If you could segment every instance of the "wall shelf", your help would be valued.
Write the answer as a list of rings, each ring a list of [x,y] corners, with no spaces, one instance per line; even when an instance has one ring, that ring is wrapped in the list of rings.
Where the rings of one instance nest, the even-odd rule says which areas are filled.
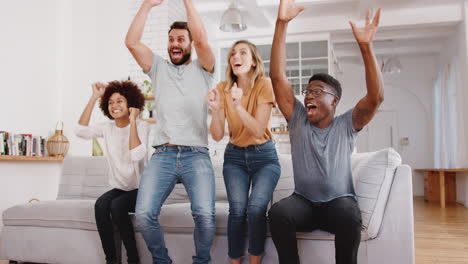
[[[156,119],[154,118],[142,118],[144,119],[140,119],[147,122],[151,124],[152,124],[156,123]]]
[[[277,134],[284,135],[289,134],[289,131],[272,131],[272,134]]]
[[[64,158],[62,157],[53,157],[47,156],[47,157],[27,156],[22,156],[4,155],[0,155],[0,161],[26,161],[45,162],[62,162]]]
[[[155,95],[154,94],[151,94],[143,96],[146,98],[144,99],[149,101],[150,100],[154,100],[155,99]]]

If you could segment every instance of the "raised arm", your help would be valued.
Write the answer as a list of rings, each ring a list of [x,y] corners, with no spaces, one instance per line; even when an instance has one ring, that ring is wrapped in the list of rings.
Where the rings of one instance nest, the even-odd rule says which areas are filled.
[[[88,126],[91,116],[94,107],[97,101],[104,93],[106,86],[105,84],[97,82],[97,83],[92,84],[92,90],[93,92],[86,106],[81,115],[78,123],[83,126]]]
[[[186,9],[188,21],[188,26],[191,33],[194,47],[195,47],[200,65],[205,71],[210,72],[214,72],[215,58],[210,46],[208,40],[207,34],[201,19],[198,13],[193,4],[192,0],[183,0]]]
[[[367,12],[365,25],[363,28],[359,28],[352,22],[350,22],[351,27],[361,52],[365,67],[366,82],[367,88],[367,93],[356,105],[352,115],[354,128],[359,131],[360,130],[371,121],[384,99],[383,81],[380,69],[378,65],[376,57],[374,53],[372,42],[378,27],[381,11],[379,8],[373,19],[372,23],[370,23],[370,11]]]
[[[294,0],[280,0],[280,2],[273,41],[271,50],[270,73],[270,77],[272,81],[273,88],[278,105],[286,120],[289,120],[293,111],[295,102],[295,98],[293,90],[286,76],[286,36],[288,23],[298,15],[306,7],[295,7]]]
[[[130,107],[129,109],[130,115],[129,117],[130,121],[130,127],[129,146],[129,150],[131,150],[141,145],[141,141],[138,135],[137,124],[136,120],[139,116],[140,110],[137,108]]]
[[[148,15],[152,8],[161,4],[165,0],[144,0],[131,25],[127,33],[125,41],[126,46],[129,50],[132,55],[143,70],[144,72],[148,72],[151,68],[154,59],[154,55],[150,48],[141,42],[142,37],[144,28]]]

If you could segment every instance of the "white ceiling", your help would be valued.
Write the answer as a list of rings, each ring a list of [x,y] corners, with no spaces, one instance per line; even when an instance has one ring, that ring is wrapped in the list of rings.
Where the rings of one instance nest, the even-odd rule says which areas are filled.
[[[304,5],[308,7],[296,20],[296,31],[306,33],[330,33],[334,51],[337,58],[342,59],[358,57],[359,53],[346,20],[352,20],[362,24],[362,20],[367,9],[372,8],[383,7],[384,11],[381,20],[381,25],[374,44],[378,56],[385,56],[391,54],[406,54],[437,53],[441,51],[445,42],[446,38],[455,34],[457,24],[463,20],[462,8],[464,0],[296,0],[296,5]],[[272,35],[276,17],[279,0],[235,0],[244,14],[249,28],[246,33],[236,35],[231,33],[228,38],[242,38],[249,35],[248,30],[257,29]],[[222,15],[233,0],[198,0],[197,8],[210,23],[219,24]]]

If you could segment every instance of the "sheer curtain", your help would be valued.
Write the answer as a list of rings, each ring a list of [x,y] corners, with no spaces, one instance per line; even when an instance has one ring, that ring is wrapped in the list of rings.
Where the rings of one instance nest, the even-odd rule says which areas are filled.
[[[462,166],[464,157],[466,152],[464,148],[466,139],[464,131],[462,86],[457,63],[457,58],[453,57],[450,62],[442,66],[439,70],[434,86],[434,162],[435,168],[457,168]]]

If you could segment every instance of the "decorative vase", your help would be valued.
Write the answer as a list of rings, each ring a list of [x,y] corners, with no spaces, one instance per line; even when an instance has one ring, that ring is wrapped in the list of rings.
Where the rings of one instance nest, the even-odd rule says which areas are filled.
[[[63,157],[67,154],[69,146],[69,142],[66,136],[63,135],[63,122],[58,122],[56,127],[55,134],[49,137],[46,145],[49,156],[59,157]],[[58,128],[59,123],[61,123],[61,129]]]

